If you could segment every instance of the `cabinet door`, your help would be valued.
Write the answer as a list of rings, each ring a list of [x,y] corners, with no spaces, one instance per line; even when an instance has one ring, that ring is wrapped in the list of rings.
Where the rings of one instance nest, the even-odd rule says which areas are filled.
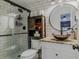
[[[62,44],[53,44],[57,47],[54,48],[58,51],[58,54],[57,59],[76,59],[77,54],[76,53],[74,49],[73,51],[72,45]]]
[[[42,50],[43,58],[44,59],[78,59],[76,58],[77,56],[77,55],[75,51],[75,50],[72,49],[72,45],[61,44],[51,43],[44,43],[42,44],[42,48],[43,52]]]
[[[76,56],[75,51],[74,52],[72,51],[60,50],[62,51],[58,51],[57,54],[58,54],[57,59],[76,59],[77,54]]]
[[[54,48],[49,45],[51,44],[46,43],[42,43],[42,59],[57,59],[56,56]]]
[[[77,50],[75,50],[76,54],[77,54],[76,59],[79,59],[79,51]]]

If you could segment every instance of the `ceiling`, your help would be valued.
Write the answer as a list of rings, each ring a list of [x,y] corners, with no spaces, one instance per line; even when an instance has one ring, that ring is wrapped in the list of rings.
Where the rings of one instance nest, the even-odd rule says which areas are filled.
[[[51,5],[51,1],[55,1],[53,0],[10,0],[18,4],[23,6],[32,10],[37,10],[44,9]]]
[[[22,6],[31,10],[31,11],[38,10],[43,10],[47,8],[51,5],[51,2],[59,1],[61,0],[10,0]],[[69,0],[62,0],[65,1],[71,1]]]

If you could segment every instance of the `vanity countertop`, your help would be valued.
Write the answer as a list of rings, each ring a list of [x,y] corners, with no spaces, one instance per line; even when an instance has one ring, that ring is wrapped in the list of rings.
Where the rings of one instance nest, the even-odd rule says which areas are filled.
[[[77,40],[70,38],[66,39],[68,40],[62,40],[64,41],[57,40],[53,37],[48,37],[41,39],[42,42],[46,42],[55,43],[63,44],[76,45],[78,43]]]

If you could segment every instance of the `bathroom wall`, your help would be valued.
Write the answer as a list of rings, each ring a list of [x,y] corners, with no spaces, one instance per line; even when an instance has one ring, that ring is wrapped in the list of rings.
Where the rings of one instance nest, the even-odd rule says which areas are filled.
[[[49,16],[53,8],[54,8],[52,4],[49,8],[44,11],[44,13],[46,17],[46,34],[47,32],[46,36],[52,36],[53,31],[55,34],[55,31],[50,27],[49,22]],[[67,2],[65,3],[70,4],[76,7],[77,9],[78,7],[78,2],[74,1],[69,1],[71,2]],[[74,19],[72,15],[71,19]],[[64,14],[65,12],[66,11],[62,11]],[[53,23],[55,20],[52,20]],[[57,27],[56,24],[55,26]],[[57,31],[56,33],[58,33]],[[60,12],[61,12],[61,11],[60,11]]]
[[[27,38],[28,40],[27,34],[19,34],[21,35],[16,35],[10,36],[0,37],[0,59],[3,59],[1,57],[9,55],[9,56],[14,53],[14,54],[19,52],[20,50],[22,52],[27,49],[28,45]],[[17,27],[15,30],[16,33],[23,33],[27,32],[27,21],[28,14],[25,10],[23,13],[19,13],[17,9],[19,8],[17,7],[15,7],[1,0],[0,1],[0,15],[3,15],[11,13],[16,13],[21,14],[23,18],[21,22],[24,24],[20,27]],[[26,30],[23,30],[23,26],[25,26],[26,28]]]
[[[51,4],[47,9],[37,10],[32,12],[31,16],[41,15],[41,14],[45,16],[46,18],[46,36],[52,36],[52,33],[56,31],[53,31],[53,30],[49,24],[49,16],[51,12],[54,7],[55,4]],[[73,1],[71,1],[66,3],[71,4],[78,8],[78,4],[79,2]],[[51,21],[54,22],[56,20],[52,21],[54,20]],[[61,11],[60,10],[60,12],[61,12]]]

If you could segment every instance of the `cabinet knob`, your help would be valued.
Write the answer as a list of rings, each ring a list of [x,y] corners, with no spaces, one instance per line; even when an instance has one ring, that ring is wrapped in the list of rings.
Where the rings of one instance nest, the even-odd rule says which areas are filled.
[[[77,49],[79,52],[79,45],[73,45],[73,50]]]
[[[58,56],[58,54],[55,55]]]

